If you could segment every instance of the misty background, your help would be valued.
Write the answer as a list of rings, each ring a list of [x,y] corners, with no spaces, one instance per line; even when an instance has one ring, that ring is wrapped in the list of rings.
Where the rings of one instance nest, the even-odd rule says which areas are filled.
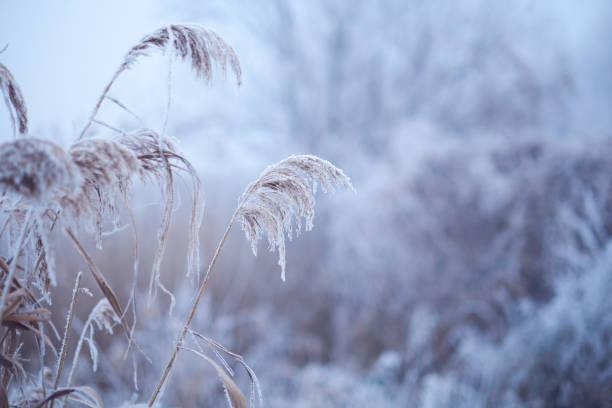
[[[197,330],[242,355],[259,376],[266,406],[328,407],[357,406],[400,407],[612,407],[612,158],[612,51],[612,5],[606,1],[575,2],[483,1],[312,1],[208,1],[2,2],[0,10],[0,59],[13,73],[26,99],[32,135],[67,145],[76,135],[129,47],[163,24],[193,21],[215,30],[235,48],[243,69],[243,86],[236,87],[233,76],[217,71],[207,86],[181,61],[173,61],[168,132],[198,170],[206,193],[206,213],[201,235],[204,259],[208,261],[234,210],[240,193],[265,167],[295,153],[315,154],[333,162],[350,176],[358,193],[319,194],[314,230],[287,244],[287,282],[282,284],[275,256],[262,247],[256,259],[240,230],[232,232],[197,318]],[[172,319],[167,318],[168,298],[148,306],[142,302],[138,337],[154,362],[140,361],[141,395],[150,395],[189,305],[193,288],[183,275],[188,205],[178,207],[162,278],[180,299]],[[153,129],[161,128],[168,94],[168,60],[160,55],[142,59],[118,80],[111,92]],[[188,358],[180,359],[163,401],[170,406],[222,406],[223,396],[214,371]],[[131,385],[131,366],[120,359],[125,343],[120,336],[104,339],[106,361],[95,375],[84,369],[80,382],[97,387],[110,406],[137,397]],[[145,185],[132,201],[143,237],[142,276],[150,266],[160,208],[154,205],[156,190]],[[130,266],[131,234],[125,230],[108,239],[96,259],[117,289]],[[119,128],[133,130],[142,124],[110,105],[99,116]],[[83,266],[67,245],[57,244],[66,251],[62,263],[69,283]],[[8,115],[0,114],[3,141],[12,140]],[[249,379],[236,368],[237,381],[247,391]],[[60,294],[54,305],[61,311],[65,301]]]

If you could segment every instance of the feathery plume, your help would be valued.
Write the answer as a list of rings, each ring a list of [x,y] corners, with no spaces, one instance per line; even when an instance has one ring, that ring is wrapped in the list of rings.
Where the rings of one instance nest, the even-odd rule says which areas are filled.
[[[34,138],[28,138],[5,143],[0,146],[0,185],[7,191],[16,193],[26,198],[38,201],[48,201],[57,200],[76,193],[81,184],[81,180],[77,176],[78,172],[69,157],[63,149],[51,142]]]
[[[6,66],[0,63],[0,90],[2,92],[10,117],[14,134],[18,131],[20,135],[25,135],[28,131],[28,121],[26,105],[20,88],[12,75]]]
[[[173,183],[174,171],[179,170],[184,171],[191,179],[193,194],[192,211],[190,225],[187,266],[187,272],[188,276],[199,272],[200,267],[199,250],[199,237],[198,233],[203,219],[203,200],[201,200],[201,184],[195,169],[187,159],[179,153],[177,148],[170,138],[164,137],[149,129],[144,129],[133,133],[120,136],[116,140],[135,154],[140,164],[143,178],[152,178],[160,183],[165,203],[164,213],[159,231],[159,245],[154,258],[150,288],[151,293],[154,289],[154,284],[165,290],[160,281],[160,269],[168,235],[174,203]]]
[[[71,146],[69,152],[72,160],[79,170],[83,181],[82,189],[78,198],[78,206],[90,216],[95,222],[95,228],[98,247],[101,247],[102,231],[102,225],[105,211],[111,216],[116,227],[119,221],[119,213],[117,201],[118,196],[125,202],[133,175],[138,173],[141,169],[140,165],[134,153],[116,141],[97,138],[80,141]]]
[[[281,268],[281,279],[285,282],[285,233],[291,240],[293,232],[293,221],[296,225],[296,236],[301,232],[303,218],[306,230],[311,230],[313,225],[315,198],[317,183],[321,184],[323,191],[333,190],[334,185],[341,185],[354,191],[349,179],[343,172],[328,161],[312,155],[294,155],[265,169],[258,179],[248,186],[239,201],[237,212],[237,219],[240,223],[252,248],[253,253],[257,256],[257,243],[266,232],[270,251],[279,250],[279,264]]]
[[[176,24],[160,28],[151,34],[146,36],[129,50],[124,59],[110,81],[106,86],[98,100],[91,114],[87,123],[81,132],[78,139],[82,139],[94,120],[103,102],[107,96],[113,84],[122,73],[127,70],[141,57],[148,56],[157,50],[169,55],[178,57],[184,60],[190,60],[196,75],[208,82],[210,81],[212,74],[212,63],[216,61],[225,73],[229,64],[235,75],[237,84],[241,85],[242,72],[238,57],[232,47],[214,31],[198,25],[180,25]]]
[[[133,152],[129,150],[121,144],[115,141],[97,138],[78,142],[71,146],[70,151],[71,158],[79,168],[83,177],[86,188],[93,188],[97,190],[116,188],[121,192],[126,192],[131,176],[138,171],[140,166]]]
[[[128,52],[118,71],[120,73],[130,68],[140,57],[149,56],[154,50],[159,50],[165,53],[171,53],[184,60],[190,60],[193,68],[197,75],[208,82],[212,73],[212,62],[216,61],[224,72],[229,64],[235,75],[237,83],[241,85],[241,69],[237,55],[230,45],[214,31],[198,25],[180,25],[176,24],[160,28],[151,34],[146,36]]]
[[[147,406],[152,407],[157,399],[172,369],[178,353],[189,330],[199,303],[206,289],[210,276],[234,222],[239,221],[256,255],[256,244],[263,234],[264,230],[268,232],[268,238],[271,250],[279,249],[279,264],[282,270],[281,279],[285,281],[285,244],[284,237],[285,231],[291,238],[293,217],[299,234],[303,217],[306,222],[306,229],[310,230],[313,225],[315,198],[314,197],[319,182],[325,192],[332,190],[338,184],[354,191],[349,179],[343,172],[328,161],[312,155],[294,155],[265,169],[258,179],[249,185],[239,200],[239,204],[222,237],[211,260],[206,273],[192,304],[191,310],[176,342],[175,347]]]

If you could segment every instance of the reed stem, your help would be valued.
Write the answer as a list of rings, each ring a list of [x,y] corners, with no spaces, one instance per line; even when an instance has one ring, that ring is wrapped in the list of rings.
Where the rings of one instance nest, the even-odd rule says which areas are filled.
[[[211,272],[215,265],[221,251],[228,236],[232,226],[237,216],[237,211],[236,211],[227,227],[223,236],[217,247],[214,255],[210,263],[203,281],[195,298],[190,312],[174,348],[171,356],[154,391],[148,404],[148,407],[152,407],[156,400],[162,388],[165,383],[174,363],[178,353],[182,346],[184,339],[189,331],[190,325],[195,315],[198,305],[207,286]]]

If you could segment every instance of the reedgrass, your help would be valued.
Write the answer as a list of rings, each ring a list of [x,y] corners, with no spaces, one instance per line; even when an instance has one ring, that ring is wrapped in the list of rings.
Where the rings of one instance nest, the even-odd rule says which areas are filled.
[[[266,234],[270,250],[278,250],[282,279],[285,280],[285,237],[312,228],[317,184],[327,191],[338,185],[352,189],[349,179],[343,172],[325,160],[309,155],[292,156],[268,168],[246,188],[204,275],[200,276],[199,251],[199,230],[204,216],[200,181],[194,168],[165,133],[146,128],[129,132],[101,122],[95,117],[106,100],[133,114],[122,102],[107,95],[120,74],[134,65],[137,60],[158,50],[169,57],[189,61],[197,76],[207,82],[211,78],[214,62],[224,71],[229,66],[241,84],[241,68],[235,52],[222,38],[212,31],[195,25],[172,25],[158,29],[131,48],[96,103],[91,115],[74,143],[65,148],[49,141],[31,137],[28,133],[25,103],[18,85],[6,67],[0,64],[0,85],[13,125],[14,140],[0,144],[0,207],[5,218],[0,234],[8,243],[8,254],[0,259],[0,312],[3,330],[0,340],[0,406],[43,407],[70,401],[89,406],[104,406],[95,389],[83,385],[73,386],[80,355],[84,344],[89,349],[93,370],[97,369],[98,351],[94,340],[95,330],[112,331],[117,324],[128,338],[128,350],[139,347],[134,336],[136,325],[136,284],[139,268],[139,245],[133,215],[129,205],[132,187],[137,179],[157,182],[164,208],[158,233],[159,243],[153,259],[149,288],[150,300],[159,289],[171,296],[171,311],[175,298],[161,281],[162,264],[174,207],[174,182],[177,173],[186,174],[191,180],[192,204],[188,235],[186,274],[199,282],[195,297],[177,340],[148,405],[155,406],[164,388],[178,353],[182,350],[190,352],[213,366],[221,379],[230,407],[245,407],[246,399],[231,377],[233,373],[220,353],[235,360],[244,367],[251,381],[250,406],[262,405],[262,396],[256,375],[243,358],[210,339],[191,330],[191,324],[227,237],[234,223],[240,224],[255,253],[258,241]],[[70,349],[68,340],[82,287],[80,272],[76,278],[64,331],[57,346],[45,332],[51,327],[49,310],[45,307],[54,288],[72,279],[56,276],[50,234],[55,228],[65,232],[84,259],[102,294],[82,328],[74,350]],[[116,228],[122,224],[122,211],[127,211],[134,232],[135,242],[132,283],[127,304],[122,306],[115,291],[80,241],[76,231],[91,233],[102,250],[103,225],[110,221]],[[38,378],[23,367],[23,338],[31,334],[38,344],[40,367]],[[185,344],[187,334],[212,346],[220,363]],[[114,130],[112,136],[88,136],[88,131],[95,124]],[[72,358],[66,380],[62,381],[66,359]],[[55,369],[53,373],[44,366],[49,359],[53,359]]]
[[[8,68],[2,64],[0,64],[0,89],[6,104],[13,129],[14,137],[18,131],[20,135],[25,135],[28,131],[28,126],[27,111],[24,99],[20,88]]]

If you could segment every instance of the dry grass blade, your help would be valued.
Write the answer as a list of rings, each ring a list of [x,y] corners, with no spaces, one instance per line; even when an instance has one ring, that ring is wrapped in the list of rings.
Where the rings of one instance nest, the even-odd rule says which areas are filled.
[[[13,357],[7,357],[0,354],[0,365],[6,370],[4,378],[2,383],[5,385],[8,383],[9,374],[15,378],[19,384],[23,384],[23,382],[28,375],[24,368],[17,358]]]
[[[36,408],[44,408],[49,402],[53,403],[57,399],[69,396],[70,400],[92,408],[103,408],[104,406],[100,397],[97,392],[90,387],[84,386],[73,387],[58,389],[51,394],[42,401],[36,405]]]
[[[37,405],[36,404],[36,408],[40,408],[44,407],[47,403],[52,401],[56,399],[70,394],[76,391],[76,389],[72,388],[63,388],[65,389],[60,389],[55,391]]]
[[[24,303],[24,299],[26,293],[24,289],[20,288],[9,293],[6,298],[7,302],[7,306],[2,311],[2,321],[8,316],[14,313],[16,309]]]
[[[188,351],[205,360],[214,367],[222,382],[229,406],[232,408],[247,408],[246,399],[243,394],[233,380],[229,376],[222,367],[213,360],[205,355],[191,348],[181,347],[181,349]]]
[[[0,310],[4,311],[7,305],[6,300],[7,296],[14,281],[16,271],[18,270],[18,259],[26,239],[29,225],[31,218],[32,211],[28,210],[20,230],[19,237],[16,242],[16,246],[14,252],[13,259],[10,266],[9,271],[4,278],[4,283],[0,297]]]
[[[279,255],[279,264],[282,270],[281,279],[285,281],[285,232],[291,240],[293,227],[292,223],[296,223],[296,233],[300,234],[304,218],[306,230],[312,229],[313,225],[315,198],[317,183],[320,183],[324,191],[333,190],[334,185],[341,185],[354,191],[349,179],[343,172],[328,161],[312,155],[295,155],[269,167],[255,181],[248,186],[240,199],[236,217],[251,244],[253,253],[257,255],[257,243],[266,231],[270,250],[278,249]]]
[[[48,320],[51,314],[49,310],[45,309],[36,309],[17,313],[11,313],[3,317],[3,322],[23,322],[34,323],[43,322]]]
[[[9,113],[14,133],[19,132],[19,134],[24,135],[28,133],[28,121],[26,105],[20,88],[12,75],[6,66],[0,63],[0,90],[3,94],[4,99]]]
[[[38,339],[43,341],[49,347],[55,352],[54,344],[49,338],[38,329],[23,321],[9,321],[7,320],[2,323],[3,326],[16,329],[23,331],[28,331],[34,334]]]
[[[81,244],[74,233],[69,227],[66,231],[77,247],[80,252],[87,262],[93,277],[104,295],[113,309],[117,316],[123,316],[123,313],[117,297],[113,290],[106,280],[105,277]],[[128,337],[130,337],[130,332],[128,328],[127,323],[123,323],[124,329]]]
[[[111,286],[109,285],[104,276],[77,238],[73,231],[69,228],[65,229],[87,262],[92,275],[105,297],[106,302],[113,311],[121,326],[128,340],[128,349],[133,343],[141,352],[139,344],[133,341],[132,332],[129,326],[124,313],[123,313],[117,297]]]
[[[94,389],[88,386],[80,386],[75,388],[75,392],[69,396],[69,400],[79,403],[91,408],[104,408],[104,405],[100,396]]]
[[[255,404],[255,393],[257,393],[259,405],[261,408],[263,405],[263,398],[260,386],[259,381],[255,373],[246,362],[242,356],[231,351],[226,348],[217,342],[194,331],[191,331],[192,334],[199,338],[203,340],[216,349],[221,351],[233,358],[241,364],[247,373],[251,382],[251,386],[250,401],[249,406],[254,408]]]

